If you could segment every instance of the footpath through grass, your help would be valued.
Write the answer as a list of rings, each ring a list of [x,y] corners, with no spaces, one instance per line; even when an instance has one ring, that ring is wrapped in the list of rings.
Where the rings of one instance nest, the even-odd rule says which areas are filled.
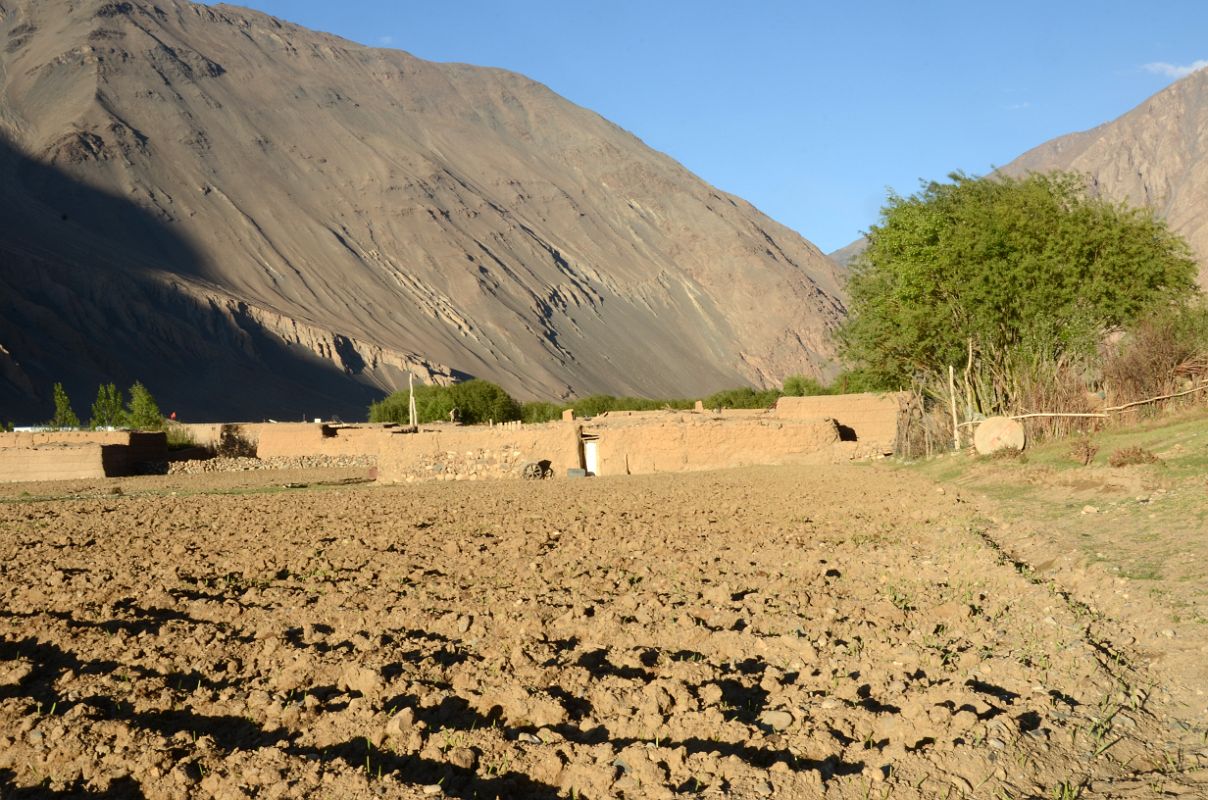
[[[1020,459],[986,458],[960,454],[912,466],[939,481],[967,488],[994,500],[1006,522],[1030,525],[1049,542],[1054,553],[1076,554],[1083,567],[1097,564],[1116,579],[1117,593],[1129,600],[1141,595],[1155,601],[1168,615],[1162,627],[1189,622],[1208,627],[1208,412],[1200,410],[1175,416],[1155,419],[1094,434],[1088,438],[1098,451],[1086,466],[1072,454],[1072,440],[1048,442],[1028,449]],[[1114,453],[1137,447],[1158,457],[1155,463],[1113,467],[1108,464]]]

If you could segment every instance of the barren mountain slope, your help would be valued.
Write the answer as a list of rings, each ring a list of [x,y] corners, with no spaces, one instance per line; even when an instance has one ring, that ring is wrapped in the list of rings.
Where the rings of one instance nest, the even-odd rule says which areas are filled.
[[[424,62],[401,52],[370,49],[242,9],[169,0],[0,0],[0,134],[9,141],[0,209],[14,223],[0,235],[0,346],[0,401],[22,396],[22,380],[41,392],[52,377],[89,385],[95,374],[137,375],[154,387],[159,372],[175,406],[213,415],[192,393],[194,382],[177,355],[214,376],[238,363],[245,396],[220,410],[257,415],[308,403],[311,382],[346,414],[360,408],[371,390],[396,386],[408,370],[438,381],[457,373],[487,377],[522,396],[559,396],[597,391],[659,395],[700,393],[741,381],[772,383],[792,372],[816,372],[831,352],[827,334],[843,312],[835,269],[811,244],[737,198],[723,194],[624,131],[522,76],[498,70]],[[132,315],[122,288],[138,299],[139,311],[118,331],[134,352],[109,352],[106,371],[70,358],[78,340],[97,342],[113,332],[106,319]]]
[[[1029,171],[1076,170],[1090,175],[1098,191],[1107,197],[1137,205],[1147,204],[1167,219],[1173,229],[1186,237],[1201,263],[1200,284],[1208,287],[1208,159],[1208,71],[1199,71],[1175,83],[1117,119],[1090,130],[1057,138],[1029,151],[1002,169],[1005,173],[1018,175]]]

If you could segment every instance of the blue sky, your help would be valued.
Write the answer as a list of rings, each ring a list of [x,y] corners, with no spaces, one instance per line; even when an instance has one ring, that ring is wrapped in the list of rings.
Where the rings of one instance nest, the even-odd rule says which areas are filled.
[[[251,0],[243,5],[369,45],[402,49],[422,58],[508,68],[543,82],[564,96],[609,118],[717,186],[744,198],[829,251],[848,243],[875,221],[887,187],[910,194],[921,179],[941,178],[958,168],[978,175],[1059,134],[1085,129],[1115,118],[1176,79],[1182,70],[1208,57],[1208,4],[1201,0],[1136,2],[1118,0],[987,3],[974,1],[720,2],[713,0],[443,0]]]

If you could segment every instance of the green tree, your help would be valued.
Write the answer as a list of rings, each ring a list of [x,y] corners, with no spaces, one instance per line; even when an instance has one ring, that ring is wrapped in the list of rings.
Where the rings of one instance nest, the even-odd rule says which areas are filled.
[[[457,419],[467,424],[511,421],[521,419],[521,406],[500,387],[484,380],[476,379],[449,386],[424,385],[414,388],[418,416],[421,423],[448,421],[452,411],[457,410]],[[405,424],[409,421],[407,389],[395,392],[369,407],[370,422],[394,422]]]
[[[129,401],[126,417],[126,422],[132,429],[153,431],[162,430],[164,426],[163,417],[154,398],[146,387],[140,382],[134,382],[129,391]]]
[[[780,392],[774,389],[764,390],[756,390],[750,387],[742,387],[734,389],[726,390],[715,393],[704,399],[703,403],[706,409],[763,409],[774,405],[780,396]]]
[[[892,194],[868,236],[868,248],[854,261],[849,286],[851,316],[840,332],[842,354],[870,384],[901,387],[919,373],[937,374],[951,364],[964,364],[970,343],[980,366],[994,376],[996,398],[1007,389],[1015,360],[1022,358],[1030,363],[1093,350],[1103,332],[1128,323],[1166,301],[1185,299],[1194,293],[1196,267],[1187,244],[1149,211],[1128,208],[1090,196],[1083,177],[1069,173],[1032,174],[1024,178],[978,178],[955,172],[948,183],[930,182],[910,198]]]
[[[49,421],[49,427],[58,430],[78,428],[80,424],[80,420],[72,408],[70,400],[61,383],[55,383],[53,387],[54,417]]]
[[[786,377],[782,390],[782,395],[800,397],[833,394],[835,390],[823,384],[814,378],[797,375]]]
[[[544,401],[530,401],[522,405],[521,419],[526,423],[541,423],[559,420],[568,406],[561,405]]]
[[[125,424],[126,415],[122,393],[113,382],[99,386],[96,399],[92,405],[90,427],[94,429],[104,427],[119,427]]]

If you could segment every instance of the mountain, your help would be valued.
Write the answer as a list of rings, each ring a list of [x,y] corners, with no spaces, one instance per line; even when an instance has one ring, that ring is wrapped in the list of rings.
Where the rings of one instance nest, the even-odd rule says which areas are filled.
[[[518,396],[555,398],[599,392],[668,396],[694,395],[741,383],[772,385],[791,373],[820,374],[832,354],[829,333],[845,313],[836,268],[813,245],[742,200],[710,186],[619,127],[522,76],[497,69],[426,62],[402,52],[369,48],[248,10],[171,0],[0,0],[0,211],[7,223],[0,232],[0,417],[49,413],[49,383],[61,379],[79,401],[101,381],[142,379],[166,406],[194,418],[362,414],[368,400],[405,383],[407,374],[438,383],[472,375],[496,381]]]
[[[1063,136],[1032,149],[1000,170],[1006,174],[1021,175],[1030,171],[1075,170],[1089,175],[1094,189],[1104,197],[1137,205],[1148,205],[1167,220],[1171,228],[1188,239],[1200,263],[1200,285],[1208,288],[1208,157],[1208,71],[1199,71],[1170,85],[1119,118],[1087,131]]]
[[[849,268],[853,259],[862,252],[867,247],[868,241],[866,237],[862,236],[845,246],[829,253],[827,257],[845,270]]]

